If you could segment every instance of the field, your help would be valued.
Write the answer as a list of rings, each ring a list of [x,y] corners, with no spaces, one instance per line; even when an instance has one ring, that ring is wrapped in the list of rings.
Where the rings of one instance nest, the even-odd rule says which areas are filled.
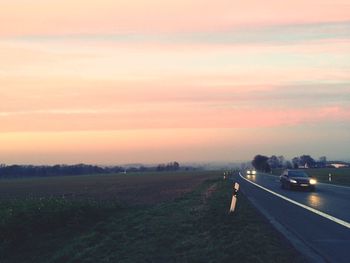
[[[72,176],[51,177],[8,180],[0,180],[0,199],[23,198],[62,197],[67,199],[80,200],[92,199],[95,200],[115,200],[132,204],[140,203],[145,204],[151,204],[156,202],[169,200],[180,196],[185,193],[190,191],[207,179],[218,177],[218,173],[206,172],[181,172],[181,174],[172,172],[166,172],[164,173],[147,173],[119,174]]]
[[[318,169],[305,169],[304,171],[310,176],[314,176],[319,182],[350,186],[350,168],[338,168],[340,169],[332,168],[320,168]],[[273,171],[273,174],[278,175],[280,175],[282,171],[281,169],[277,169]],[[329,174],[333,175],[332,176],[332,180],[333,181],[329,182]]]
[[[15,262],[185,262],[305,262],[252,207],[243,195],[240,195],[236,213],[229,215],[228,210],[232,193],[232,182],[223,180],[221,172],[197,172],[195,173],[168,173],[140,175],[108,175],[12,180],[0,181],[1,200],[0,205],[0,262],[6,263]]]

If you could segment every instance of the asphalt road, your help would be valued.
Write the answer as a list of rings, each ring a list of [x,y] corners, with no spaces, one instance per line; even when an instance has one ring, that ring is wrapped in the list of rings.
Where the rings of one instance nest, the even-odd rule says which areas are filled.
[[[296,239],[299,246],[305,246],[306,250],[310,252],[310,258],[312,259],[312,253],[321,257],[325,262],[344,263],[350,263],[350,187],[341,187],[324,184],[317,184],[315,192],[289,190],[281,189],[279,181],[279,177],[265,174],[258,174],[248,179],[244,173],[243,175],[248,181],[243,179],[237,174],[233,179],[241,184],[241,189],[248,198],[264,213],[269,216],[269,220],[277,222],[287,232],[291,234],[292,239]],[[300,204],[299,206],[276,195],[266,190],[269,190]],[[267,189],[263,189],[249,182],[252,182]],[[312,212],[302,205],[312,208]],[[314,263],[320,260],[314,258]],[[317,211],[322,212],[317,215]]]

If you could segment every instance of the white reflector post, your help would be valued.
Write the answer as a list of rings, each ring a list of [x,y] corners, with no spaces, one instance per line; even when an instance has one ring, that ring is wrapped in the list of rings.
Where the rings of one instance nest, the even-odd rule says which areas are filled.
[[[233,196],[232,199],[230,209],[230,213],[234,212],[235,210],[237,200],[236,196]]]
[[[230,208],[230,213],[234,212],[235,210],[237,200],[237,196],[240,186],[238,183],[235,183],[233,189],[234,187],[233,191],[233,195]]]

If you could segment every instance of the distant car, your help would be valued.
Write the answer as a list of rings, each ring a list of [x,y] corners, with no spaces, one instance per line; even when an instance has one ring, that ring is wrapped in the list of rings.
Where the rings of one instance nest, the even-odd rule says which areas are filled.
[[[255,170],[247,170],[246,173],[248,178],[251,178],[252,175],[254,179],[255,178],[256,172]]]
[[[256,174],[256,171],[254,170],[247,170],[246,173],[249,174]]]
[[[281,174],[280,179],[281,187],[285,189],[298,189],[296,188],[303,189],[308,189],[311,191],[315,191],[315,186],[317,183],[316,179],[313,178],[303,171],[297,170],[286,170]]]

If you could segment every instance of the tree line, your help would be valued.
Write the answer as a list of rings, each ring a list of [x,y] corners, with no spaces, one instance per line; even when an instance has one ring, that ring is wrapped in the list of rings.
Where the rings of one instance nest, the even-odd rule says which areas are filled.
[[[316,160],[309,155],[304,154],[300,156],[295,157],[290,160],[286,160],[283,155],[278,156],[274,155],[270,157],[259,154],[255,156],[252,162],[253,167],[258,171],[269,172],[273,169],[286,169],[309,168],[323,168],[328,167],[327,157],[323,156]]]
[[[10,165],[0,164],[0,178],[11,178],[34,177],[39,177],[62,176],[76,175],[97,174],[110,174],[117,173],[140,172],[151,172],[172,171],[176,171],[181,169],[186,170],[193,170],[196,168],[190,167],[180,167],[180,164],[177,162],[171,162],[166,164],[160,164],[157,166],[143,166],[133,167],[111,166],[107,166],[103,167],[101,166],[84,164],[68,165],[52,165],[54,166],[44,165],[39,166],[37,165]]]

